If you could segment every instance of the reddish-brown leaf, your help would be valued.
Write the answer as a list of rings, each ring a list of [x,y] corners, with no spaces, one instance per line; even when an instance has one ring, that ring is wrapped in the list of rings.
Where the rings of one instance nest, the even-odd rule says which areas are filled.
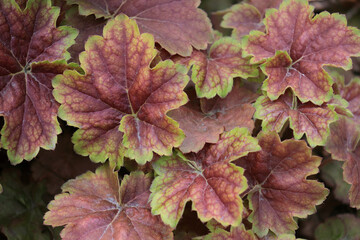
[[[95,14],[96,17],[112,18],[121,13],[125,14],[136,21],[142,33],[151,33],[159,44],[172,54],[178,53],[183,56],[190,56],[192,51],[192,46],[197,49],[206,49],[207,45],[212,39],[211,26],[210,21],[207,17],[205,12],[197,8],[200,3],[200,0],[110,0],[66,0],[70,4],[78,4],[79,8],[80,14],[85,15]]]
[[[158,175],[153,182],[151,189],[151,201],[152,213],[161,215],[163,221],[173,227],[176,226],[183,213],[185,205],[190,199],[193,201],[193,207],[198,213],[200,220],[205,221],[209,221],[212,217],[224,225],[237,225],[241,223],[243,206],[241,198],[239,196],[247,187],[245,179],[243,175],[243,170],[230,162],[235,159],[248,153],[259,150],[256,140],[250,136],[247,128],[235,128],[229,132],[222,134],[220,140],[215,144],[206,146],[203,150],[196,154],[190,154],[183,156],[180,152],[171,157],[163,157],[156,161],[153,165],[155,171]]]
[[[259,152],[251,153],[235,162],[245,169],[245,175],[248,181],[249,187],[248,199],[252,212],[248,219],[253,223],[253,231],[260,237],[267,235],[270,230],[277,235],[294,233],[298,226],[292,217],[298,217],[305,218],[306,216],[315,212],[315,206],[323,202],[329,191],[325,188],[323,184],[315,180],[308,180],[307,177],[317,173],[321,161],[321,157],[312,156],[311,149],[307,146],[306,142],[292,139],[281,142],[279,136],[274,132],[266,134],[262,132],[258,137],[260,146],[263,149]]]
[[[57,140],[57,136],[61,131],[57,118],[58,105],[52,95],[51,81],[54,76],[61,73],[66,69],[73,68],[64,61],[69,58],[68,47],[72,45],[77,34],[76,30],[65,26],[56,28],[56,20],[59,14],[59,9],[51,6],[51,0],[35,0],[27,2],[27,7],[23,9],[13,0],[0,0],[0,20],[1,24],[0,47],[0,116],[4,116],[5,123],[1,131],[1,138],[2,146],[8,150],[8,157],[13,164],[19,164],[23,159],[30,160],[38,154],[40,147],[47,149],[54,149]]]
[[[187,97],[183,90],[188,81],[185,67],[175,64],[169,60],[161,62],[151,69],[150,64],[156,54],[153,37],[149,34],[140,34],[136,22],[123,15],[118,15],[115,19],[109,20],[104,28],[103,36],[91,36],[85,46],[86,51],[81,54],[80,59],[81,64],[86,74],[82,75],[74,71],[67,71],[62,75],[56,77],[53,82],[54,89],[54,95],[57,101],[62,104],[59,110],[59,116],[68,121],[69,124],[80,128],[74,135],[75,150],[82,155],[90,155],[91,159],[97,162],[103,162],[109,159],[121,165],[124,155],[143,164],[153,158],[153,151],[160,155],[171,155],[173,147],[179,147],[185,135],[174,120],[166,116],[167,112],[179,107],[187,102]]]
[[[258,240],[258,239],[250,229],[248,232],[245,228],[243,224],[237,227],[231,227],[231,228],[230,232],[227,231],[223,229],[219,228],[216,229],[209,234],[204,237],[204,240]]]
[[[317,106],[310,102],[306,103],[302,103],[288,91],[276,100],[272,102],[268,97],[264,96],[259,97],[255,104],[256,111],[255,114],[255,118],[263,120],[262,123],[262,131],[275,131],[280,132],[288,119],[290,122],[290,128],[293,129],[294,137],[299,140],[305,134],[308,142],[312,147],[319,146],[324,146],[329,133],[329,124],[335,121],[337,116],[333,109],[325,104],[321,106]]]
[[[101,35],[104,25],[105,27],[106,20],[102,18],[96,19],[94,15],[87,16],[83,16],[79,15],[77,7],[74,6],[67,11],[66,10],[65,18],[62,23],[65,25],[71,26],[79,30],[79,34],[74,45],[69,48],[70,53],[72,58],[71,61],[79,62],[79,54],[85,50],[85,44],[88,38],[93,35]]]
[[[193,152],[197,152],[202,149],[205,143],[217,143],[219,136],[224,130],[229,131],[236,127],[247,127],[251,133],[254,127],[254,123],[252,118],[255,110],[251,104],[255,100],[258,95],[247,89],[241,86],[240,82],[236,81],[232,90],[225,98],[216,97],[212,99],[201,99],[201,106],[202,110],[192,102],[175,110],[171,111],[168,115],[179,123],[181,128],[185,134],[185,139],[179,149],[184,153]]]
[[[265,15],[265,10],[269,8],[278,8],[282,0],[251,0],[246,3],[242,3],[234,5],[227,11],[222,22],[221,21],[221,26],[225,28],[233,28],[232,37],[241,40],[243,36],[247,35],[252,30],[258,30],[263,32],[265,29],[263,22],[263,18]]]
[[[159,216],[152,216],[148,200],[150,193],[149,188],[151,183],[151,179],[150,175],[145,175],[141,172],[133,172],[129,175],[125,176],[120,186],[119,184],[118,173],[113,171],[107,164],[97,169],[95,173],[88,172],[64,184],[62,188],[63,193],[56,196],[54,200],[48,204],[49,211],[45,215],[45,224],[55,226],[59,226],[66,225],[61,234],[63,240],[98,240],[127,239],[138,240],[142,239],[157,240],[173,239],[172,229],[164,224],[161,220]]]
[[[242,57],[242,48],[240,42],[229,37],[223,37],[215,41],[208,50],[208,52],[195,50],[189,58],[176,58],[175,61],[185,64],[189,69],[192,65],[191,72],[191,78],[195,85],[197,96],[201,98],[212,98],[217,95],[223,98],[230,92],[233,86],[233,78],[238,77],[246,78],[258,76],[258,66],[256,65],[250,64],[250,57],[246,58]]]
[[[335,80],[334,89],[335,87],[335,92],[348,102],[348,104],[347,109],[350,110],[353,115],[353,120],[358,124],[360,124],[360,78],[358,77],[353,78],[348,84],[345,84],[344,76],[336,73],[335,73],[331,75],[333,76]]]
[[[326,144],[326,150],[332,154],[332,158],[336,160],[346,161],[343,166],[344,172],[343,171],[344,180],[352,185],[349,192],[350,205],[354,207],[360,208],[360,146],[359,142],[360,136],[360,129],[358,125],[351,119],[345,117],[341,117],[338,121],[330,125],[330,135]]]
[[[351,69],[351,56],[360,56],[360,31],[353,27],[347,27],[345,16],[323,12],[313,17],[313,7],[309,5],[307,0],[285,0],[278,10],[273,9],[269,10],[265,19],[266,33],[254,31],[244,39],[244,44],[245,54],[253,55],[252,62],[266,62],[262,65],[262,69],[268,77],[264,83],[263,88],[271,100],[276,100],[288,88],[292,88],[294,92],[302,102],[311,101],[316,104],[319,105],[330,100],[332,96],[332,81],[330,76],[323,68],[324,65],[331,65],[347,69]]]

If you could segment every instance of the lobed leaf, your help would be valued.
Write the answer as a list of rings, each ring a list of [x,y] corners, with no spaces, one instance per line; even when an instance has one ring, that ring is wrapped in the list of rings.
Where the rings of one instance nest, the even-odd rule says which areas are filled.
[[[330,125],[330,135],[326,143],[325,149],[331,154],[334,159],[342,161],[346,161],[349,157],[349,153],[355,150],[359,142],[360,138],[360,130],[358,126],[351,119],[344,117],[340,117],[338,121],[335,122]]]
[[[330,152],[333,158],[337,160],[345,161],[343,168],[344,169],[343,174],[344,180],[351,185],[349,193],[350,206],[360,208],[360,146],[359,142],[360,136],[360,128],[355,122],[350,119],[345,117],[341,117],[338,121],[330,125],[330,135],[327,141],[325,148],[328,152]]]
[[[253,30],[258,30],[263,32],[265,29],[263,22],[263,18],[265,15],[265,11],[270,8],[278,8],[282,0],[269,0],[265,1],[261,0],[251,0],[244,3],[236,4],[231,7],[225,14],[221,23],[220,26],[224,28],[229,28],[233,29],[232,33],[232,37],[238,40],[242,40],[242,37],[248,34]]]
[[[95,173],[88,172],[64,184],[62,188],[63,193],[55,196],[55,200],[51,201],[48,206],[49,210],[44,217],[46,225],[59,226],[66,225],[61,234],[62,240],[89,239],[101,239],[105,240],[116,239],[132,239],[136,240],[145,239],[173,239],[172,229],[161,222],[160,217],[151,215],[148,199],[150,194],[149,188],[151,183],[151,177],[141,172],[133,172],[129,175],[125,176],[120,186],[119,184],[118,173],[113,171],[107,164],[97,169]]]
[[[86,51],[80,55],[81,66],[87,74],[82,75],[74,71],[67,71],[62,75],[55,78],[53,82],[55,99],[60,103],[59,116],[69,124],[81,128],[72,136],[76,151],[82,155],[89,155],[94,162],[104,162],[107,158],[121,165],[124,154],[142,164],[152,159],[153,151],[160,155],[170,155],[172,148],[180,145],[184,137],[182,132],[175,121],[165,115],[168,111],[179,107],[187,102],[187,98],[183,90],[188,81],[185,68],[174,64],[169,60],[158,63],[152,70],[149,66],[156,54],[153,38],[150,34],[140,34],[136,22],[123,15],[119,15],[115,19],[109,20],[104,29],[104,37],[98,36],[91,36],[85,46]]]
[[[207,43],[212,40],[211,25],[206,13],[196,7],[200,4],[200,0],[150,0],[146,1],[138,0],[66,0],[70,4],[78,4],[80,14],[85,16],[93,14],[98,18],[100,17],[111,18],[121,13],[125,14],[136,21],[142,33],[148,33],[152,34],[157,42],[171,54],[179,54],[183,56],[190,56],[192,51],[192,46],[197,49],[206,49]]]
[[[247,187],[246,180],[243,175],[243,170],[230,162],[235,159],[245,155],[249,152],[257,151],[259,148],[255,139],[250,136],[248,130],[244,128],[235,128],[229,132],[222,134],[220,140],[215,144],[206,146],[203,150],[196,154],[191,154],[184,156],[179,152],[171,157],[163,157],[153,163],[154,170],[158,175],[153,182],[151,189],[151,205],[153,214],[160,214],[163,221],[173,227],[176,226],[183,213],[185,205],[189,200],[193,200],[193,209],[196,210],[201,221],[209,221],[212,217],[224,225],[238,225],[241,223],[243,206],[241,198],[239,196]]]
[[[309,144],[311,147],[320,146],[324,146],[329,133],[329,124],[337,119],[337,115],[333,109],[325,104],[321,106],[317,106],[309,102],[304,104],[298,101],[296,98],[294,99],[290,91],[288,91],[283,95],[273,102],[267,96],[262,96],[258,98],[255,104],[256,111],[254,117],[262,120],[262,131],[275,131],[280,132],[288,119],[290,122],[290,127],[293,131],[295,139],[300,139],[305,133]]]
[[[227,37],[221,38],[213,43],[210,48],[208,55],[202,51],[195,50],[190,57],[181,59],[177,61],[186,65],[190,68],[192,66],[191,78],[195,85],[196,93],[199,98],[213,98],[216,94],[223,98],[230,92],[233,86],[233,78],[238,77],[246,78],[258,76],[257,66],[250,64],[250,57],[246,58],[242,57],[242,49],[241,45],[237,40]]]
[[[29,0],[23,11],[15,0],[0,0],[0,20],[2,24],[2,33],[0,37],[0,115],[4,117],[5,123],[1,131],[1,138],[2,146],[8,150],[8,156],[12,164],[19,164],[23,159],[30,160],[38,154],[40,147],[47,149],[54,149],[57,140],[57,136],[61,131],[57,118],[58,104],[53,100],[51,81],[54,76],[61,73],[65,70],[75,66],[67,65],[65,60],[69,59],[69,53],[65,50],[74,43],[77,31],[69,27],[62,27],[56,28],[56,20],[59,14],[59,9],[51,6],[51,0]]]
[[[224,28],[229,28],[233,29],[232,33],[232,37],[238,40],[241,40],[243,36],[247,35],[252,30],[256,30],[263,31],[266,29],[262,23],[262,16],[258,9],[254,6],[249,4],[243,3],[239,3],[241,4],[236,4],[231,7],[228,13],[225,14],[221,23],[220,26]]]
[[[353,78],[348,84],[345,84],[344,76],[337,74],[333,73],[332,75],[335,81],[334,87],[337,94],[339,94],[342,98],[348,102],[348,106],[346,106],[348,110],[350,110],[353,115],[353,120],[358,124],[360,124],[360,78],[358,77]]]
[[[279,10],[272,9],[268,11],[265,18],[266,33],[255,31],[251,32],[249,36],[244,38],[244,54],[253,55],[252,62],[266,62],[262,65],[262,69],[268,77],[263,84],[263,88],[271,100],[276,100],[287,88],[291,88],[299,99],[303,102],[310,101],[317,105],[319,105],[330,100],[332,96],[332,80],[328,73],[323,69],[323,65],[330,65],[347,69],[351,69],[351,56],[360,56],[360,31],[353,27],[347,27],[345,16],[337,14],[330,14],[324,11],[313,18],[313,7],[309,5],[307,0],[285,0],[280,6]]]
[[[293,234],[298,226],[292,217],[298,217],[303,218],[315,212],[315,205],[322,203],[329,192],[322,183],[315,180],[308,180],[307,177],[317,173],[321,158],[311,155],[311,149],[307,146],[305,141],[294,140],[292,139],[281,142],[279,136],[275,133],[262,133],[258,135],[259,143],[262,149],[260,152],[252,153],[236,161],[236,163],[245,169],[245,175],[248,181],[249,187],[248,199],[249,201],[249,206],[252,211],[248,219],[253,225],[252,229],[259,237],[263,237],[267,235],[270,230],[277,235],[286,234]]]
[[[185,138],[179,149],[184,153],[193,152],[197,152],[203,148],[205,143],[217,143],[219,136],[223,131],[229,131],[236,127],[247,127],[250,133],[254,127],[254,122],[252,118],[255,110],[251,103],[256,99],[257,95],[251,91],[241,86],[240,82],[236,81],[231,92],[224,98],[216,97],[212,99],[201,99],[201,109],[192,102],[186,105],[172,111],[167,115],[179,122],[180,128],[185,132]]]

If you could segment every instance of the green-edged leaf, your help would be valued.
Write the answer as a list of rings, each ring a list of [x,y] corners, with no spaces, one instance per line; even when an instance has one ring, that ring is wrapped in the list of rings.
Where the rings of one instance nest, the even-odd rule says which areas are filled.
[[[307,0],[285,0],[280,6],[279,10],[272,9],[267,12],[265,19],[266,33],[255,31],[251,32],[249,36],[244,39],[244,45],[245,53],[253,56],[252,62],[267,61],[263,64],[262,69],[268,76],[264,83],[263,88],[267,93],[270,99],[274,100],[284,93],[287,88],[292,88],[294,92],[302,102],[311,101],[315,104],[319,105],[331,99],[332,95],[332,81],[330,76],[323,68],[324,65],[331,65],[347,69],[351,69],[351,56],[360,56],[360,31],[353,27],[347,27],[346,18],[342,15],[323,12],[317,15],[313,19],[313,7],[309,5]]]
[[[51,0],[29,0],[24,11],[19,6],[15,0],[0,0],[0,20],[2,27],[0,41],[0,116],[4,116],[5,123],[1,131],[1,138],[2,146],[8,150],[8,156],[12,164],[19,164],[23,159],[30,160],[36,156],[40,147],[47,149],[54,149],[57,140],[57,136],[61,131],[57,118],[58,104],[53,100],[51,81],[54,76],[61,73],[68,68],[72,68],[64,62],[69,58],[69,53],[65,50],[74,43],[77,31],[69,27],[55,27],[56,21],[59,14],[59,9],[51,6]]]
[[[71,125],[81,128],[73,136],[76,151],[82,155],[89,155],[93,161],[102,162],[109,158],[121,165],[124,154],[142,164],[152,159],[153,151],[160,155],[170,155],[173,147],[179,146],[185,136],[175,121],[166,116],[166,112],[172,109],[177,108],[187,102],[187,98],[183,90],[188,81],[185,68],[174,64],[169,60],[161,62],[151,69],[149,65],[156,54],[153,38],[149,33],[140,35],[136,22],[123,15],[120,15],[108,22],[104,29],[104,37],[96,36],[90,37],[85,46],[86,51],[80,55],[81,65],[87,75],[81,75],[75,71],[67,71],[62,75],[55,78],[53,82],[55,99],[62,104],[58,115]]]
[[[201,109],[193,102],[172,111],[167,115],[179,122],[180,128],[185,132],[185,139],[179,149],[184,153],[193,152],[197,152],[202,149],[205,143],[217,143],[219,136],[224,130],[229,131],[236,127],[247,127],[251,133],[254,127],[253,115],[255,110],[251,103],[254,102],[258,95],[247,89],[241,86],[240,82],[236,81],[232,90],[225,98],[216,97],[212,99],[201,99]]]
[[[312,156],[311,149],[307,146],[306,142],[292,139],[281,142],[279,136],[274,132],[266,134],[262,132],[258,137],[262,151],[255,153],[251,153],[247,156],[239,159],[236,163],[245,169],[245,175],[248,181],[250,191],[248,195],[249,205],[252,212],[248,219],[253,223],[253,231],[260,237],[267,235],[270,230],[277,235],[286,234],[293,234],[298,227],[293,217],[305,218],[306,216],[315,212],[315,205],[322,203],[329,192],[322,183],[315,180],[308,180],[307,177],[317,173],[321,161],[321,157]]]
[[[64,184],[62,188],[63,193],[55,196],[55,200],[51,201],[48,206],[49,210],[44,217],[46,225],[59,226],[66,225],[61,234],[62,238],[68,240],[85,240],[100,239],[104,240],[121,239],[130,239],[134,240],[147,239],[151,240],[166,239],[173,239],[172,229],[164,224],[158,216],[153,216],[150,211],[148,200],[150,193],[149,189],[151,182],[151,177],[141,172],[133,172],[129,175],[125,176],[120,185],[119,184],[118,173],[113,171],[108,164],[97,169],[95,173],[88,172]]]
[[[163,157],[153,163],[154,170],[158,175],[153,182],[151,189],[151,205],[153,214],[160,214],[163,221],[173,227],[176,226],[183,213],[185,205],[189,200],[193,200],[193,209],[197,211],[200,219],[205,222],[213,218],[224,225],[237,225],[241,224],[243,204],[239,196],[247,187],[246,181],[243,175],[243,170],[229,162],[250,152],[260,150],[256,140],[250,136],[247,128],[235,128],[229,132],[222,134],[217,144],[210,145],[206,145],[204,149],[196,154],[189,154],[184,156],[180,153],[175,154],[171,157]]]
[[[333,72],[332,76],[333,76],[335,80],[335,84],[334,85],[336,93],[340,95],[343,99],[347,101],[348,103],[347,109],[350,110],[353,115],[353,120],[358,124],[360,124],[360,78],[358,77],[353,78],[348,84],[345,84],[344,76],[341,75]]]
[[[250,64],[250,57],[246,58],[242,57],[242,49],[241,44],[236,40],[228,37],[224,37],[214,42],[210,48],[208,54],[202,51],[193,51],[192,55],[188,58],[182,58],[178,61],[181,63],[185,63],[188,67],[192,66],[192,71],[191,78],[195,85],[196,92],[198,97],[213,98],[216,94],[223,98],[230,92],[233,86],[233,78],[238,77],[246,78],[258,76],[257,66]]]
[[[177,53],[183,56],[190,56],[192,51],[192,46],[197,49],[206,49],[207,45],[212,39],[211,24],[204,11],[197,8],[201,0],[146,0],[148,1],[139,0],[66,0],[70,4],[78,4],[80,14],[85,15],[95,14],[96,17],[100,17],[111,18],[121,13],[125,14],[136,21],[142,33],[148,33],[152,34],[157,42],[171,54]]]
[[[288,119],[290,122],[290,128],[293,129],[294,137],[299,140],[305,133],[308,141],[311,147],[320,146],[324,146],[329,133],[329,124],[337,119],[337,115],[333,109],[325,104],[321,106],[317,106],[312,103],[302,103],[295,98],[295,101],[290,91],[288,91],[283,95],[273,102],[267,96],[262,96],[258,98],[255,104],[256,111],[254,117],[262,120],[262,127],[263,131],[275,131],[280,132]]]

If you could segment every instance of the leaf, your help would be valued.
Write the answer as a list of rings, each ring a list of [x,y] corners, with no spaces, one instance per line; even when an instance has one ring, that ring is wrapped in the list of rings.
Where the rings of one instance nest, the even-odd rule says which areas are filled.
[[[267,96],[262,96],[258,98],[255,104],[256,111],[254,117],[262,120],[262,127],[263,131],[275,131],[280,132],[288,118],[290,121],[290,128],[293,129],[294,137],[299,140],[305,133],[308,141],[311,147],[320,146],[324,146],[329,133],[329,124],[337,119],[337,115],[332,108],[325,104],[321,106],[317,106],[309,102],[303,104],[295,98],[295,101],[290,91],[288,91],[283,95],[273,102]]]
[[[224,28],[229,28],[233,29],[232,33],[232,37],[242,41],[242,37],[248,34],[252,30],[258,30],[263,32],[265,29],[263,22],[263,18],[265,15],[265,10],[269,8],[278,8],[282,0],[269,0],[265,1],[261,0],[251,0],[246,3],[242,3],[233,5],[227,12],[224,16],[220,26]]]
[[[159,175],[154,179],[151,189],[151,205],[153,214],[160,214],[163,221],[173,227],[176,226],[183,213],[185,205],[189,200],[193,201],[193,210],[197,210],[199,219],[204,222],[213,218],[224,225],[237,225],[241,224],[243,204],[239,196],[247,187],[246,181],[243,175],[243,170],[230,162],[253,151],[257,151],[259,148],[255,139],[250,136],[247,128],[235,128],[229,132],[222,134],[217,144],[207,145],[203,150],[196,154],[189,154],[184,156],[180,153],[175,154],[171,157],[163,157],[153,163],[154,170]]]
[[[345,161],[349,159],[349,153],[355,150],[359,142],[360,138],[360,131],[359,127],[355,123],[355,122],[348,118],[344,117],[340,117],[338,121],[335,122],[330,125],[330,135],[327,140],[325,148],[332,156],[336,160]]]
[[[49,210],[44,217],[46,225],[59,226],[66,225],[61,233],[61,237],[65,240],[70,240],[81,239],[85,240],[92,239],[132,239],[136,240],[145,239],[172,239],[172,229],[162,223],[160,217],[151,215],[148,199],[150,194],[149,188],[151,183],[151,177],[141,172],[133,172],[129,175],[126,175],[119,186],[118,173],[113,171],[107,164],[97,169],[95,173],[88,172],[64,184],[62,188],[63,192],[62,194],[55,196],[55,200],[51,201],[48,206]]]
[[[220,228],[212,229],[210,229],[211,233],[207,235],[202,239],[207,240],[294,240],[296,239],[295,235],[289,234],[283,234],[278,236],[274,236],[274,234],[270,233],[266,236],[261,238],[257,237],[251,230],[246,230],[243,224],[242,225],[235,227],[231,227],[230,232]]]
[[[244,39],[244,54],[253,56],[251,62],[266,62],[262,65],[262,69],[268,77],[263,84],[263,88],[271,100],[276,100],[287,88],[291,88],[299,99],[303,102],[310,101],[317,105],[319,105],[330,100],[332,96],[332,81],[330,76],[323,68],[324,65],[330,65],[343,68],[347,70],[351,68],[351,61],[350,56],[360,56],[360,31],[353,27],[347,27],[345,16],[337,14],[330,14],[324,11],[313,18],[313,7],[309,5],[307,0],[285,0],[281,5],[279,10],[272,9],[267,12],[265,19],[266,33],[254,31]]]
[[[87,16],[83,16],[79,15],[77,7],[73,6],[66,12],[64,21],[62,23],[65,25],[71,26],[79,30],[79,34],[74,45],[69,48],[70,53],[73,61],[79,62],[79,54],[85,50],[85,44],[89,36],[94,35],[101,35],[103,28],[106,24],[106,20],[102,18],[97,20],[94,15]]]
[[[207,45],[212,39],[211,26],[210,21],[207,17],[205,12],[197,8],[201,0],[151,0],[147,1],[135,0],[106,0],[102,1],[96,0],[66,0],[70,4],[78,4],[80,14],[86,16],[94,13],[97,18],[102,17],[111,18],[121,13],[125,14],[136,21],[139,27],[141,33],[148,33],[152,34],[157,42],[171,54],[179,54],[183,56],[190,56],[192,51],[192,46],[197,49],[206,49]]]
[[[231,7],[229,12],[224,15],[223,20],[220,25],[221,27],[225,28],[229,28],[233,29],[232,33],[232,37],[238,40],[241,40],[243,36],[248,35],[251,30],[255,30],[264,31],[265,27],[262,23],[262,16],[258,9],[252,5],[244,3],[239,3],[241,4],[236,4]]]
[[[250,103],[256,99],[257,94],[241,86],[240,82],[236,81],[232,90],[224,99],[217,97],[210,99],[202,99],[201,104],[202,110],[192,102],[168,113],[169,116],[179,122],[181,128],[185,134],[185,139],[179,149],[184,153],[193,152],[197,152],[203,148],[205,143],[217,143],[219,136],[224,130],[229,131],[236,127],[247,127],[250,133],[254,127],[254,122],[252,118],[255,110]]]
[[[321,167],[321,176],[325,183],[332,187],[333,187],[333,193],[335,198],[340,201],[348,205],[350,204],[349,199],[348,197],[350,188],[350,184],[346,183],[343,179],[343,176],[342,163],[337,161],[332,161]]]
[[[297,227],[293,217],[305,218],[306,216],[315,212],[315,205],[322,203],[329,192],[323,185],[315,180],[311,180],[305,179],[309,176],[317,173],[322,158],[311,155],[311,149],[307,146],[306,142],[292,139],[281,142],[279,137],[275,132],[267,133],[261,132],[258,137],[260,146],[263,149],[259,152],[251,153],[235,162],[245,169],[245,175],[248,181],[249,187],[248,199],[250,208],[252,212],[248,219],[253,225],[253,231],[260,237],[267,235],[269,229],[277,235],[286,234],[293,234]]]
[[[348,84],[345,84],[344,76],[336,73],[332,73],[333,78],[334,76],[335,82],[335,87],[338,94],[349,103],[347,107],[347,109],[351,111],[353,114],[353,120],[357,122],[356,123],[360,124],[360,78],[358,77],[353,78]]]
[[[264,15],[265,17],[265,13],[267,9],[272,8],[278,8],[283,1],[284,0],[270,0],[266,1],[260,0],[249,0],[249,4],[250,4],[257,8],[263,17]]]
[[[149,66],[156,53],[153,39],[150,34],[140,34],[135,22],[124,15],[120,15],[108,22],[104,29],[104,37],[96,36],[90,37],[85,46],[86,51],[80,55],[81,65],[87,75],[81,75],[75,71],[67,71],[53,80],[54,94],[57,101],[62,104],[59,110],[59,116],[73,126],[80,128],[73,136],[76,152],[85,156],[89,155],[94,162],[103,162],[108,158],[112,161],[122,164],[124,154],[142,164],[152,159],[153,151],[160,155],[170,155],[173,147],[179,147],[184,137],[182,132],[175,121],[166,116],[166,112],[179,107],[187,102],[187,98],[183,90],[188,81],[185,68],[174,64],[169,60],[160,63],[150,70]]]
[[[216,94],[223,98],[230,92],[233,86],[233,78],[238,77],[246,78],[259,76],[258,75],[257,65],[250,65],[250,58],[242,58],[242,49],[241,45],[238,41],[228,37],[224,37],[214,42],[211,46],[208,54],[202,51],[194,50],[192,54],[189,58],[178,60],[178,62],[185,64],[189,67],[192,66],[192,71],[191,78],[195,85],[196,93],[199,98],[205,97],[208,98],[213,98]]]
[[[360,223],[360,219],[351,214],[341,214],[334,217],[328,219],[317,227],[315,232],[315,236],[317,240],[331,240],[356,239],[360,239],[360,230],[358,227]]]
[[[8,150],[7,154],[12,164],[19,164],[23,159],[30,160],[36,156],[40,147],[47,149],[54,149],[57,139],[56,135],[61,132],[57,118],[58,104],[53,100],[51,82],[54,76],[73,66],[67,65],[65,61],[70,56],[65,50],[74,43],[77,31],[69,27],[55,27],[55,23],[59,13],[59,9],[51,6],[50,0],[28,0],[26,9],[22,10],[14,0],[0,0],[0,20],[2,24],[2,33],[0,37],[0,115],[4,117],[5,123],[1,131],[1,138],[2,146]]]
[[[360,128],[355,122],[350,119],[345,117],[341,117],[338,121],[330,125],[330,135],[326,144],[325,149],[331,153],[333,159],[340,160],[345,162],[343,166],[344,171],[343,174],[344,180],[348,183],[352,185],[349,192],[350,206],[360,208],[360,146],[359,142],[360,136]]]
[[[229,232],[223,229],[219,228],[204,237],[204,240],[239,240],[237,239],[246,240],[258,240],[258,239],[254,234],[252,231],[247,231],[242,223],[240,226],[236,227],[231,227],[231,231]]]
[[[46,205],[44,201],[45,189],[44,184],[24,184],[19,180],[23,177],[17,169],[3,169],[0,179],[4,191],[0,195],[0,203],[1,207],[0,212],[0,226],[1,232],[5,234],[8,240],[52,240],[59,239],[59,236],[53,235],[51,229],[50,229],[42,224],[44,214],[46,210]]]

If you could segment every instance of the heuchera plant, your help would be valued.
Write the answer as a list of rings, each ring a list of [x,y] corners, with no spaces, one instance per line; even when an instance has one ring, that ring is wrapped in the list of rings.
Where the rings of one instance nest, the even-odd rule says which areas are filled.
[[[360,79],[352,69],[352,57],[360,57],[360,30],[347,25],[346,15],[330,13],[304,0],[245,0],[211,15],[200,9],[200,0],[0,0],[0,113],[3,118],[1,137],[2,157],[0,183],[0,230],[9,239],[119,240],[204,239],[263,240],[270,239],[293,240],[300,237],[320,240],[337,239],[360,239],[360,218],[354,214],[360,207]],[[330,208],[335,204],[343,206],[344,211]],[[22,163],[18,168],[6,166],[7,162],[16,165]]]

